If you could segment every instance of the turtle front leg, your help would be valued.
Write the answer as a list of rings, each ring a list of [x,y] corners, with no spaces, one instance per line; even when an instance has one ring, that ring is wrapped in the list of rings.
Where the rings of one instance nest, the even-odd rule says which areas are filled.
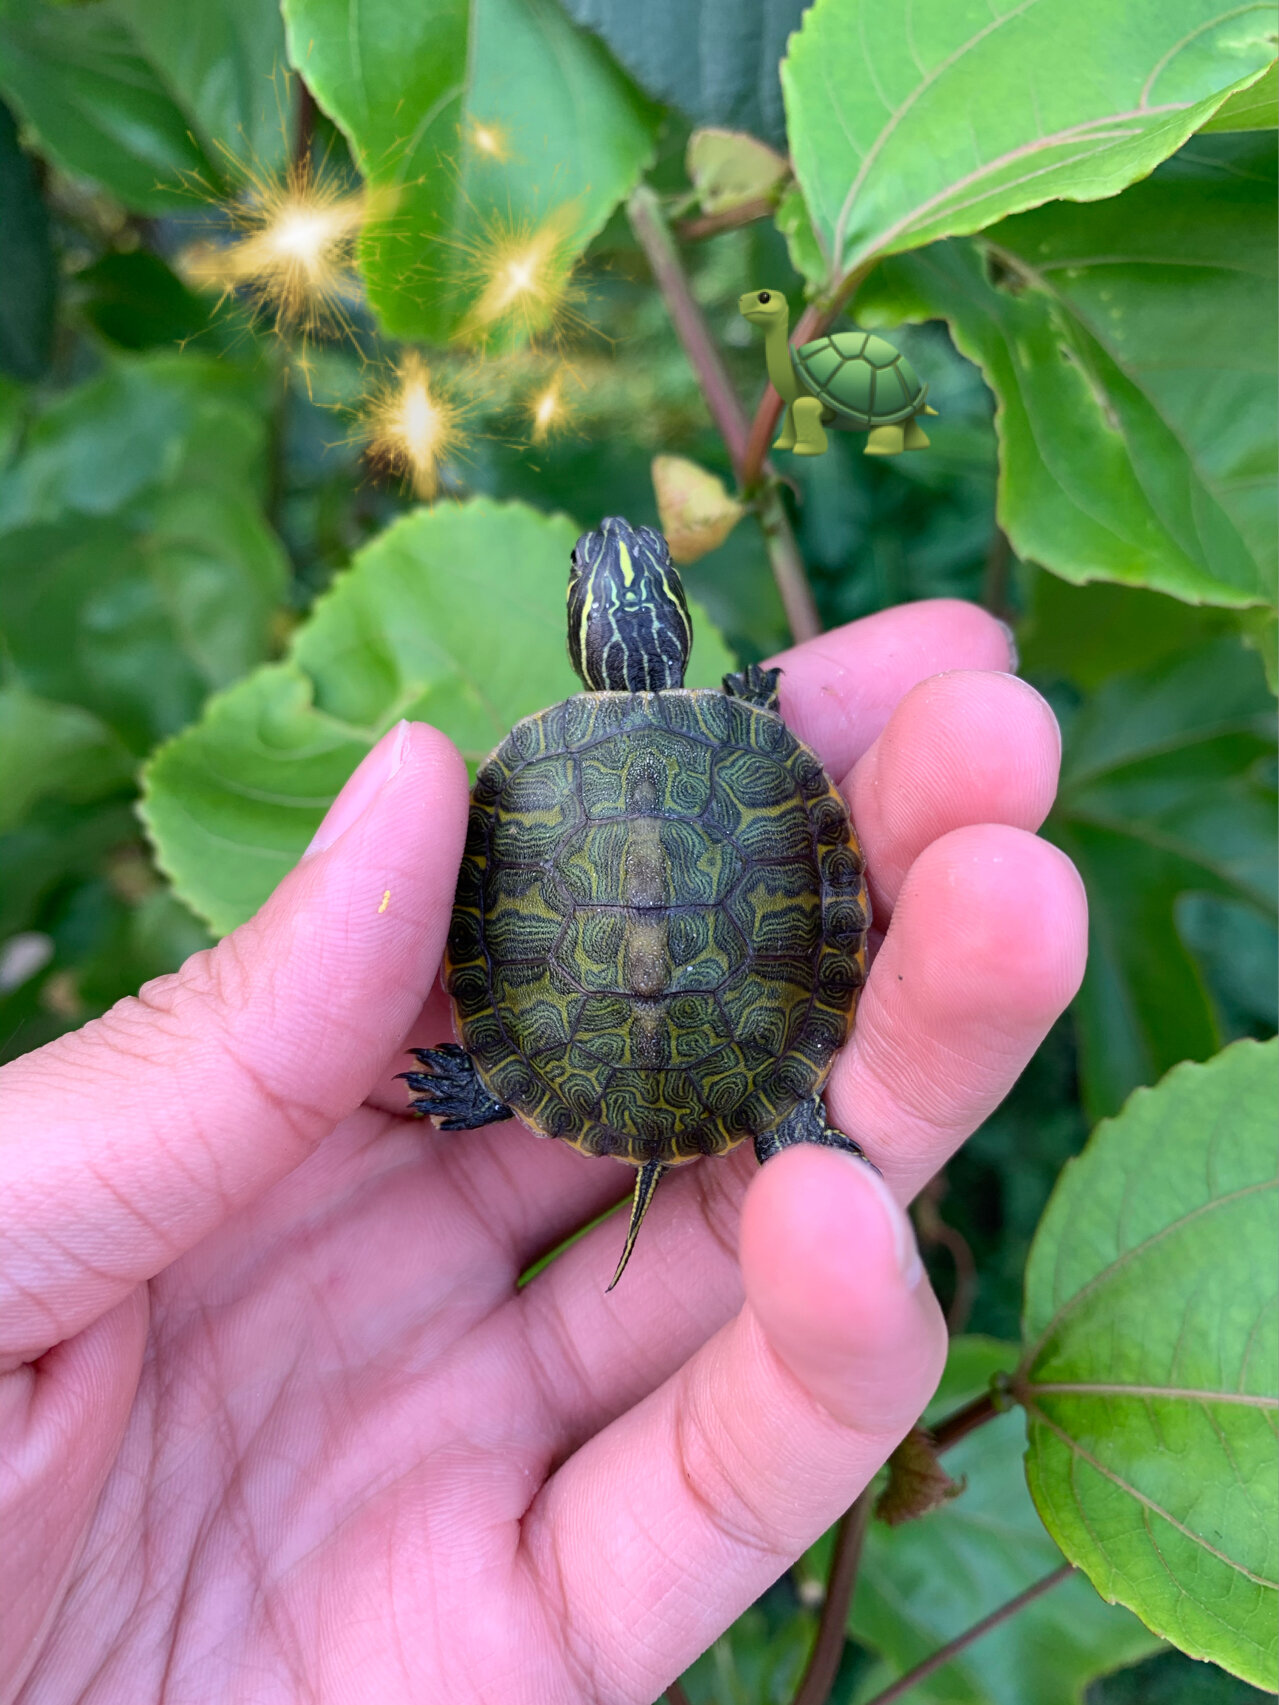
[[[777,450],[793,450],[796,442],[796,431],[792,406],[787,405],[783,414],[782,431],[772,447]]]
[[[744,671],[730,673],[723,676],[722,683],[725,694],[743,701],[762,709],[776,713],[780,711],[778,684],[782,671],[778,668],[766,669],[752,662]]]
[[[483,1086],[473,1061],[463,1048],[455,1044],[445,1044],[433,1049],[410,1050],[427,1071],[398,1074],[416,1094],[410,1109],[419,1116],[428,1117],[442,1130],[473,1129],[514,1117],[512,1109],[492,1097]]]
[[[810,1144],[835,1148],[857,1157],[877,1171],[856,1142],[828,1125],[823,1098],[816,1096],[798,1106],[779,1126],[756,1135],[754,1143],[756,1157],[761,1166],[787,1148],[801,1144]]]
[[[812,456],[824,454],[828,448],[828,439],[823,427],[824,410],[821,401],[815,397],[801,397],[791,407],[796,439],[794,446],[794,454]]]

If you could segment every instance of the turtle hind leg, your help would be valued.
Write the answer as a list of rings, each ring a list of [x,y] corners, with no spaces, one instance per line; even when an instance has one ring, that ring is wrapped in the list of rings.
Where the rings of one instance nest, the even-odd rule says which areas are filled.
[[[765,669],[753,662],[742,671],[725,674],[722,683],[725,694],[751,704],[759,708],[776,713],[780,711],[778,684],[782,672],[779,668]]]
[[[801,1104],[778,1126],[755,1137],[754,1146],[757,1160],[762,1165],[787,1148],[805,1144],[835,1148],[860,1159],[877,1171],[857,1142],[828,1125],[823,1099],[818,1095]]]
[[[899,425],[883,425],[870,430],[864,454],[887,456],[900,453],[907,447],[904,429]]]
[[[611,1292],[620,1280],[632,1253],[639,1230],[656,1190],[657,1186],[668,1167],[659,1161],[650,1161],[638,1169],[627,1237],[615,1272],[606,1292]]]
[[[777,450],[793,450],[796,442],[796,431],[792,407],[788,404],[784,409],[781,433],[772,447]]]
[[[904,449],[908,451],[921,449],[929,447],[931,442],[928,436],[919,423],[917,418],[912,418],[904,427]]]
[[[442,1130],[476,1129],[514,1116],[512,1109],[491,1096],[484,1087],[473,1061],[464,1049],[455,1044],[445,1044],[433,1049],[410,1050],[426,1070],[399,1074],[416,1095],[410,1106],[413,1113],[429,1118]]]
[[[828,440],[822,424],[824,410],[821,401],[814,397],[801,397],[791,407],[790,412],[795,424],[796,440],[793,453],[802,456],[812,456],[824,454],[828,447]]]

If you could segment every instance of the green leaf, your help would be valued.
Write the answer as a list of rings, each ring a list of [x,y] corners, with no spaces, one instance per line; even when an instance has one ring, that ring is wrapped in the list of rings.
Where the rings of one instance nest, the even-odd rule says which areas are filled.
[[[792,158],[826,259],[828,280],[836,281],[874,257],[910,249],[946,236],[974,232],[1006,216],[1054,198],[1090,201],[1114,195],[1176,150],[1234,91],[1259,78],[1275,55],[1274,8],[1263,0],[1242,8],[1222,0],[1134,0],[1118,11],[1106,0],[1001,0],[922,0],[910,10],[863,0],[816,0],[782,65]]]
[[[51,796],[86,802],[116,789],[128,781],[134,767],[127,751],[99,719],[79,707],[38,698],[14,683],[0,687],[0,835],[18,826],[38,799]]]
[[[1196,1657],[1207,1658],[1260,1687],[1275,1688],[1279,1529],[1275,1445],[1279,1374],[1276,1362],[1276,1073],[1279,1045],[1244,1041],[1203,1065],[1181,1064],[1154,1089],[1137,1091],[1118,1117],[1099,1126],[1083,1155],[1065,1170],[1038,1231],[1027,1268],[1024,1363],[1017,1386],[1029,1414],[1028,1479],[1038,1508],[1052,1535],[1105,1596],[1131,1606],[1151,1628]]]
[[[1152,1082],[1180,1058],[1205,1058],[1220,1046],[1221,1034],[1200,970],[1177,929],[1178,902],[1188,894],[1208,894],[1245,905],[1262,926],[1275,919],[1274,868],[1276,862],[1273,709],[1259,663],[1228,635],[1107,682],[1067,725],[1061,787],[1047,833],[1077,862],[1090,898],[1089,966],[1076,1006],[1083,1099],[1093,1118],[1116,1111],[1134,1086]]]
[[[456,0],[410,8],[391,0],[286,0],[285,15],[292,61],[346,135],[369,189],[371,217],[362,237],[361,262],[371,302],[389,332],[441,342],[464,331],[498,343],[520,341],[529,318],[536,330],[579,255],[638,177],[652,150],[657,116],[593,39],[575,29],[552,0]],[[522,287],[507,273],[512,264],[532,273],[533,288]]]
[[[1030,677],[1066,681],[1088,693],[1103,687],[1112,677],[1143,669],[1236,630],[1242,613],[1187,604],[1170,596],[1099,580],[1081,588],[1050,573],[1033,570],[1025,617],[1016,629],[1021,671]]]
[[[124,349],[141,350],[180,343],[209,328],[209,306],[186,287],[160,256],[141,248],[126,252],[110,251],[74,275],[74,290],[80,310],[99,333]]]
[[[768,197],[775,197],[790,175],[789,161],[745,132],[713,127],[693,131],[686,148],[686,168],[704,214],[719,215]]]
[[[31,163],[18,144],[16,127],[9,109],[0,102],[0,241],[5,257],[5,287],[0,296],[0,368],[19,379],[30,381],[43,376],[51,357],[58,280],[47,215]]]
[[[82,517],[59,524],[38,524],[0,534],[0,634],[17,679],[35,694],[81,706],[106,722],[133,751],[140,753],[193,718],[209,691],[229,684],[266,655],[272,614],[283,595],[287,573],[281,549],[247,498],[194,486],[162,495],[150,507],[149,526],[141,530],[113,517]]]
[[[156,490],[197,485],[213,486],[248,495],[264,490],[266,431],[258,380],[234,365],[187,352],[117,360],[103,374],[60,396],[45,409],[28,435],[22,454],[0,477],[0,528],[60,519],[69,511],[101,515],[144,509]]]
[[[581,689],[564,650],[566,563],[581,529],[563,516],[547,518],[521,505],[477,499],[464,505],[416,511],[365,546],[295,634],[286,662],[262,669],[210,703],[201,721],[155,754],[145,769],[144,816],[159,858],[180,896],[220,934],[250,916],[301,855],[332,798],[375,740],[400,717],[430,721],[453,739],[474,768],[517,720]],[[697,633],[689,685],[717,685],[732,660],[713,628],[695,614]]]
[[[247,165],[260,172],[281,166],[291,153],[294,97],[288,85],[283,26],[277,0],[200,0],[197,6],[175,6],[167,0],[114,0],[113,9],[127,23],[137,44],[188,113],[207,152],[223,172],[238,176]]]
[[[1205,133],[1275,128],[1279,120],[1279,61],[1272,64],[1260,79],[1231,96],[1210,120],[1200,128]]]
[[[38,138],[41,149],[65,171],[101,184],[128,207],[148,214],[191,207],[190,193],[182,186],[197,173],[215,184],[220,177],[190,133],[188,121],[124,24],[102,5],[64,6],[29,4],[0,14],[0,86]]]
[[[785,145],[786,127],[778,69],[791,31],[798,28],[808,0],[702,0],[695,6],[663,6],[659,22],[652,7],[632,4],[632,0],[565,0],[565,9],[579,23],[600,34],[620,62],[649,94],[678,108],[698,124],[724,126],[747,131],[780,147]]]
[[[1025,1421],[1015,1409],[983,1425],[944,1454],[944,1469],[966,1485],[959,1496],[920,1519],[895,1528],[870,1523],[849,1625],[853,1637],[880,1655],[884,1665],[855,1691],[852,1701],[862,1701],[1059,1566],[1063,1560],[1036,1515],[1020,1466]],[[1083,1577],[1068,1578],[913,1688],[910,1699],[929,1705],[1078,1705],[1090,1680],[1149,1653],[1155,1644],[1134,1617],[1102,1602]],[[986,1390],[992,1377],[1016,1366],[1016,1347],[974,1337],[952,1340],[946,1373],[925,1419],[931,1422]]]
[[[1183,162],[1107,202],[1041,210],[998,225],[981,243],[948,243],[888,263],[869,280],[857,308],[866,324],[944,315],[961,350],[979,364],[996,395],[1001,462],[998,513],[1016,553],[1074,581],[1108,579],[1156,588],[1189,601],[1241,606],[1275,601],[1276,549],[1273,500],[1275,329],[1274,138],[1213,139],[1234,169],[1208,174]]]

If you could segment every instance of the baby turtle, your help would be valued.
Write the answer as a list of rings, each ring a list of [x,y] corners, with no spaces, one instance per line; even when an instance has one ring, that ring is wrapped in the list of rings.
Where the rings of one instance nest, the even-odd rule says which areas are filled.
[[[869,431],[865,454],[888,455],[927,447],[930,441],[916,418],[919,414],[936,415],[937,411],[927,405],[927,389],[905,357],[883,338],[860,331],[831,333],[792,350],[788,340],[789,309],[785,296],[778,292],[761,289],[741,295],[738,310],[749,322],[766,327],[765,355],[769,380],[787,406],[782,431],[773,448],[805,455],[821,455],[829,448],[824,426]]]
[[[849,1028],[866,969],[868,902],[861,853],[844,803],[816,755],[794,738],[779,715],[777,669],[750,668],[724,677],[723,691],[682,687],[693,634],[681,582],[661,534],[608,517],[572,551],[568,595],[568,652],[587,691],[519,722],[478,772],[444,965],[459,1043],[414,1051],[422,1070],[403,1074],[416,1097],[411,1106],[445,1130],[472,1129],[517,1115],[532,1131],[638,1168],[629,1229],[613,1283],[619,1280],[658,1182],[668,1168],[753,1140],[761,1163],[792,1143],[811,1142],[862,1154],[855,1142],[828,1126],[820,1091]]]

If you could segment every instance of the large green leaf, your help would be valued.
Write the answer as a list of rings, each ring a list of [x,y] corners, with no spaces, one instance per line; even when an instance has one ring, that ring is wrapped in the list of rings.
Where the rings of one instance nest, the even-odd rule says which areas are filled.
[[[0,687],[0,836],[20,824],[35,801],[48,795],[85,802],[117,789],[128,780],[133,767],[128,752],[100,719],[77,706],[38,698],[16,683]]]
[[[810,0],[702,0],[695,6],[675,3],[635,5],[632,0],[565,0],[565,9],[579,23],[597,32],[636,80],[648,93],[680,109],[697,123],[743,130],[783,147],[787,131],[777,67],[786,50],[788,36],[798,26]]]
[[[944,315],[960,348],[981,366],[998,399],[999,519],[1018,553],[1072,580],[1110,579],[1162,590],[1190,601],[1239,606],[1275,602],[1276,555],[1273,480],[1275,456],[1275,141],[1270,137],[1212,138],[1199,162],[1184,160],[1108,202],[1046,209],[1005,222],[976,243],[950,242],[888,262],[871,277],[857,305],[866,324]]]
[[[910,249],[945,236],[966,233],[1053,198],[1089,201],[1113,195],[1176,150],[1235,90],[1260,77],[1275,54],[1275,21],[1269,0],[1241,7],[1230,0],[1132,0],[1119,10],[1105,0],[925,0],[910,7],[886,6],[871,0],[816,0],[782,67],[792,156],[832,281],[879,255]]]
[[[48,218],[31,162],[18,145],[16,125],[7,107],[0,102],[0,243],[5,255],[5,285],[0,297],[0,370],[27,381],[41,377],[51,357],[57,290],[57,268],[50,239]]]
[[[564,516],[546,517],[520,505],[477,499],[464,505],[414,512],[367,545],[295,635],[287,661],[261,670],[211,702],[200,722],[157,752],[146,768],[144,814],[160,863],[183,898],[220,933],[249,917],[300,856],[328,804],[373,742],[401,716],[431,722],[453,738],[474,767],[516,720],[581,689],[568,663],[564,640],[566,563],[579,529]],[[709,622],[698,620],[690,685],[716,685],[732,660]]]
[[[1275,1437],[1279,1374],[1276,1358],[1276,1072],[1279,1044],[1237,1043],[1205,1065],[1181,1064],[1154,1089],[1137,1091],[1118,1117],[1099,1126],[1083,1155],[1066,1169],[1037,1232],[1027,1271],[1024,1364],[1016,1384],[1029,1413],[1028,1478],[1040,1514],[1067,1555],[1086,1571],[1103,1596],[1128,1604],[1156,1631],[1195,1656],[1210,1659],[1259,1686],[1276,1687],[1276,1632],[1279,1615],[1279,1505]]]
[[[369,188],[371,218],[362,239],[362,264],[371,302],[389,332],[441,341],[463,330],[496,342],[515,341],[550,308],[575,260],[633,184],[652,150],[656,113],[615,67],[599,43],[570,24],[553,0],[450,0],[428,6],[406,6],[396,0],[286,0],[285,13],[292,61],[346,135]]]
[[[9,9],[0,16],[0,87],[35,133],[44,152],[66,171],[101,184],[128,207],[148,214],[191,206],[190,192],[184,185],[194,173],[216,183],[219,175],[190,133],[189,121],[123,23],[103,5],[58,6],[35,3]]]
[[[138,754],[192,719],[209,691],[227,685],[260,661],[267,651],[272,616],[283,596],[287,571],[280,548],[250,501],[227,491],[193,487],[156,498],[145,529],[113,517],[87,517],[14,529],[0,535],[0,637],[18,680],[34,694],[80,706],[102,719]]]
[[[1273,706],[1258,659],[1227,635],[1107,682],[1067,724],[1061,788],[1047,831],[1077,863],[1089,892],[1091,948],[1085,981],[1075,1007],[1081,1047],[1081,1088],[1092,1117],[1114,1112],[1136,1085],[1152,1082],[1179,1059],[1207,1057],[1223,1040],[1200,970],[1177,928],[1180,903],[1188,895],[1207,894],[1242,905],[1263,929],[1274,920],[1275,816]]]
[[[1274,63],[1262,78],[1232,96],[1201,129],[1205,133],[1260,129],[1274,129],[1279,121],[1279,63]]]
[[[69,511],[102,515],[145,509],[154,491],[208,485],[246,496],[264,491],[266,429],[257,380],[234,365],[187,352],[117,360],[105,372],[55,399],[36,420],[16,461],[0,475],[0,528],[60,519]]]
[[[201,0],[194,6],[173,5],[170,0],[113,0],[114,10],[128,23],[135,41],[189,114],[208,155],[232,175],[246,165],[265,171],[278,166],[291,152],[293,95],[288,85],[283,30],[278,0]]]

